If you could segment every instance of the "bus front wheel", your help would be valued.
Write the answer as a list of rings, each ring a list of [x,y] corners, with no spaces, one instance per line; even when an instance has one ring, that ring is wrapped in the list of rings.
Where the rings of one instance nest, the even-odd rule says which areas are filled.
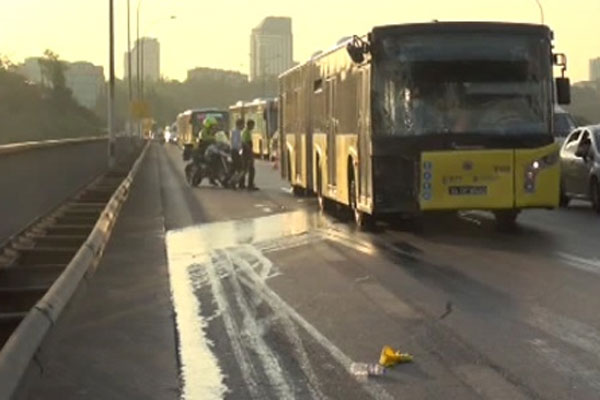
[[[518,210],[500,210],[494,212],[495,217],[498,230],[503,231],[511,231],[515,229],[517,225],[516,222],[518,215],[520,211]]]

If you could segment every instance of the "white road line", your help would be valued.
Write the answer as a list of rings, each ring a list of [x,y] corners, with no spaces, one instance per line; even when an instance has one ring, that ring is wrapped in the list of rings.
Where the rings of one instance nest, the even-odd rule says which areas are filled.
[[[260,359],[262,367],[277,395],[278,399],[295,399],[294,391],[286,372],[282,369],[278,359],[274,353],[264,340],[262,333],[265,329],[261,327],[244,296],[244,294],[236,275],[230,255],[225,251],[219,251],[214,254],[218,259],[210,268],[223,269],[230,273],[231,279],[230,281],[233,289],[233,295],[238,307],[243,315],[242,319],[243,323],[241,332],[242,337],[240,338]]]
[[[583,323],[554,313],[542,307],[537,306],[532,309],[530,319],[534,324],[534,326],[557,338],[596,356],[600,359],[600,333],[594,328]]]
[[[227,390],[224,384],[224,376],[220,368],[216,357],[211,350],[206,335],[207,322],[201,316],[201,306],[194,292],[193,284],[189,275],[190,261],[188,257],[178,257],[174,255],[167,239],[167,244],[169,276],[177,329],[179,336],[179,351],[181,363],[181,375],[183,379],[182,398],[190,400],[197,399],[217,400],[222,399]]]
[[[571,380],[586,383],[600,392],[600,373],[597,368],[589,368],[583,365],[571,355],[561,351],[551,346],[543,339],[536,338],[530,341],[529,342],[539,354],[543,356],[554,369],[560,372]]]
[[[322,334],[311,324],[306,320],[292,307],[279,297],[279,295],[269,287],[250,266],[240,261],[239,266],[245,270],[246,276],[256,287],[255,292],[261,295],[268,303],[272,309],[287,315],[298,324],[316,341],[331,354],[332,357],[339,363],[350,373],[350,367],[353,361],[327,338]],[[394,399],[385,389],[378,384],[372,381],[363,381],[357,378],[356,380],[363,388],[368,393],[376,399]]]
[[[576,256],[568,253],[560,252],[555,253],[565,262],[569,265],[584,271],[600,275],[600,259],[594,258],[587,258]]]

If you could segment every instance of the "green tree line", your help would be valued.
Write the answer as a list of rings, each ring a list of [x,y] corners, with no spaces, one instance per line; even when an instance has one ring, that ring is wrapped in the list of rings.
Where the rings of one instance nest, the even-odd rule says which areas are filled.
[[[209,107],[226,108],[240,100],[247,101],[260,97],[272,97],[277,95],[278,85],[276,77],[269,77],[263,80],[242,83],[220,79],[189,80],[182,82],[174,80],[161,80],[157,82],[146,82],[144,90],[144,100],[148,103],[151,116],[159,126],[165,126],[174,122],[178,114],[188,109]],[[115,85],[115,122],[118,129],[123,129],[127,120],[129,109],[128,81],[118,80]],[[97,102],[96,113],[100,116],[106,115],[107,101],[105,92]],[[136,83],[133,81],[133,99],[137,99]]]
[[[35,141],[98,135],[102,130],[101,120],[91,111],[79,105],[74,99],[71,92],[66,86],[64,73],[66,66],[59,58],[57,54],[47,50],[40,62],[40,67],[44,84],[35,84],[30,82],[23,76],[17,72],[15,65],[5,58],[0,58],[0,144],[29,141]]]

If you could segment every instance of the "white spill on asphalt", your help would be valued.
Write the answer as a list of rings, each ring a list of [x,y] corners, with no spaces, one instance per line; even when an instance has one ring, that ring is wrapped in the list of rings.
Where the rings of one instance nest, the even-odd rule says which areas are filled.
[[[318,230],[314,230],[315,222],[307,213],[296,212],[269,216],[251,220],[220,222],[171,231],[166,235],[171,285],[179,333],[183,383],[183,398],[187,400],[223,398],[228,392],[235,397],[234,389],[225,387],[225,378],[220,368],[218,358],[206,333],[207,327],[219,320],[225,329],[225,338],[239,367],[247,393],[254,400],[273,396],[282,399],[306,398],[326,398],[321,389],[322,383],[314,370],[299,331],[304,331],[344,368],[349,371],[352,360],[268,286],[267,280],[279,274],[277,267],[265,256],[265,252],[276,251],[313,243],[324,238]],[[293,377],[282,362],[281,355],[266,336],[275,323],[292,347],[293,358],[302,373]],[[202,317],[202,308],[196,291],[208,285],[214,301],[210,306],[217,308],[210,320]],[[392,399],[391,395],[375,382],[356,380],[366,392],[377,399]]]
[[[214,400],[223,398],[226,392],[226,388],[223,382],[224,376],[216,358],[211,349],[211,344],[206,335],[207,322],[202,318],[201,306],[197,298],[194,294],[194,284],[191,277],[192,270],[203,260],[195,259],[196,255],[187,253],[178,240],[177,235],[167,234],[166,238],[172,299],[176,315],[176,324],[178,333],[181,369],[180,373],[184,384],[182,390],[182,398],[187,400],[198,399]]]

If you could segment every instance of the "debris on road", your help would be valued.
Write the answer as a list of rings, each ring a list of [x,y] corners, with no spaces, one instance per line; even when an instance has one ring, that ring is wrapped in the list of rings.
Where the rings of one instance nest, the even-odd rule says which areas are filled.
[[[350,371],[352,375],[359,377],[380,376],[385,374],[385,367],[375,363],[352,363],[350,367]]]
[[[382,349],[379,361],[379,364],[384,367],[391,367],[397,364],[404,363],[408,363],[413,361],[413,356],[407,353],[402,353],[398,350],[395,350],[389,346],[384,346]]]

